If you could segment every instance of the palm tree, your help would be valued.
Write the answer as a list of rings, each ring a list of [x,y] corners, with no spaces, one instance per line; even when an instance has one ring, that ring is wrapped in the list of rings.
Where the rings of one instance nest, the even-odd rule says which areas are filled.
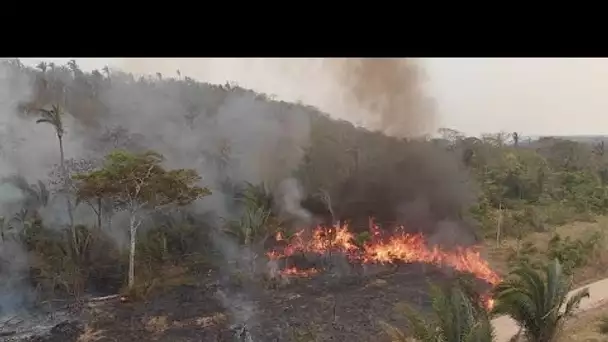
[[[413,341],[428,342],[493,342],[493,330],[488,313],[478,305],[457,286],[444,290],[433,285],[431,289],[432,303],[432,316],[428,318],[422,316],[408,307],[404,308],[409,325]],[[380,322],[390,336],[393,342],[403,342],[412,341],[400,330],[384,322]]]
[[[246,182],[243,189],[237,192],[235,196],[235,200],[243,205],[243,212],[241,218],[235,221],[229,222],[226,232],[234,237],[242,244],[248,245],[257,244],[263,245],[269,236],[275,233],[274,229],[277,227],[278,223],[272,211],[273,203],[272,193],[264,183],[257,185]]]
[[[58,105],[53,105],[50,110],[42,108],[37,110],[41,115],[41,118],[36,121],[37,124],[42,123],[46,123],[52,125],[55,129],[59,144],[60,156],[60,166],[65,189],[69,189],[69,177],[65,165],[65,158],[63,144],[63,139],[65,132],[62,118],[63,112]],[[68,195],[67,197],[68,207],[68,212],[70,223],[70,227],[73,227],[73,218],[71,201]]]
[[[64,164],[63,137],[65,133],[63,125],[62,117],[63,113],[59,106],[53,105],[50,110],[42,108],[36,110],[41,114],[41,118],[36,121],[36,123],[47,123],[51,125],[55,128],[56,134],[59,141],[59,144],[61,156],[61,166],[65,165]]]
[[[494,312],[498,314],[507,314],[518,323],[523,334],[529,342],[551,342],[555,341],[566,319],[573,315],[583,298],[589,297],[588,287],[581,290],[567,298],[572,288],[572,279],[563,272],[562,265],[556,259],[545,266],[543,270],[535,270],[528,266],[520,266],[511,272],[511,277],[497,287],[495,299],[497,303]]]

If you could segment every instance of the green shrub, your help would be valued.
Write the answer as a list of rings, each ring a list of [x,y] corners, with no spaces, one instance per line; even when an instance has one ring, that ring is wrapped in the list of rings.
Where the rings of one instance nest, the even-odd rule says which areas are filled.
[[[602,240],[602,236],[598,231],[587,238],[583,239],[572,239],[569,237],[563,238],[558,234],[554,235],[549,242],[547,254],[548,258],[552,259],[557,258],[562,264],[566,272],[571,273],[577,268],[586,266],[590,258],[596,250]]]

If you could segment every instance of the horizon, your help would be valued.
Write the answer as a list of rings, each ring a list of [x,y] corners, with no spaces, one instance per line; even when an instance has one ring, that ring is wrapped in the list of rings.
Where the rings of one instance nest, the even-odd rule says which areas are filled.
[[[608,87],[608,59],[594,58],[428,58],[422,60],[427,77],[427,92],[437,102],[438,118],[436,128],[444,127],[457,130],[471,136],[479,136],[484,133],[517,132],[526,136],[608,136],[608,116],[603,114],[608,108],[608,99],[603,93]],[[302,102],[319,108],[332,116],[336,113],[326,106],[319,94],[318,84],[306,87],[300,84],[309,78],[305,71],[296,70],[303,65],[304,59],[169,59],[86,58],[21,58],[25,64],[34,65],[43,60],[63,64],[71,59],[75,59],[83,70],[101,69],[105,66],[134,74],[153,74],[176,75],[176,71],[202,82],[222,84],[232,80],[242,87],[268,94],[276,95],[277,99],[292,102]],[[358,124],[357,119],[336,116]],[[278,65],[274,71],[272,64]]]

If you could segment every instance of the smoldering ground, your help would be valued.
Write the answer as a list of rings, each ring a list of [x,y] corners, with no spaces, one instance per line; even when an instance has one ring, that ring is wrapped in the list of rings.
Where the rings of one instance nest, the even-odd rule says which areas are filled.
[[[64,101],[69,113],[65,118],[66,137],[65,144],[66,158],[98,160],[111,148],[152,149],[164,154],[168,168],[183,167],[196,169],[203,178],[201,183],[212,190],[214,194],[195,203],[192,209],[199,213],[211,213],[216,218],[238,218],[239,210],[232,200],[235,189],[229,185],[245,182],[267,184],[275,191],[282,214],[294,217],[296,222],[309,221],[312,216],[300,207],[300,200],[319,190],[294,174],[303,164],[310,149],[320,146],[311,116],[320,116],[314,109],[285,102],[269,101],[265,96],[236,87],[221,87],[195,83],[184,76],[200,74],[197,69],[206,62],[190,62],[191,66],[181,68],[180,75],[170,79],[161,75],[139,80],[131,75],[115,70],[106,78],[64,68],[58,71],[21,72],[7,65],[0,66],[0,178],[19,173],[32,184],[39,180],[48,181],[48,173],[58,162],[57,138],[52,126],[35,124],[35,118],[19,115],[16,110],[22,101],[45,105],[50,101]],[[244,73],[250,82],[265,84],[352,121],[395,137],[387,147],[397,144],[399,138],[421,136],[434,128],[435,114],[430,97],[423,91],[420,68],[409,60],[297,60],[293,62],[270,60],[255,63],[262,67]],[[349,198],[380,198],[394,217],[438,228],[449,226],[454,231],[469,229],[458,221],[458,211],[469,199],[470,190],[456,160],[421,142],[413,143],[408,149],[376,151],[386,162],[376,163],[372,154],[360,156],[360,168],[356,174],[347,176],[331,191],[336,212],[346,218],[353,212],[368,214],[367,210],[349,202]],[[44,221],[60,228],[67,221],[67,214],[60,201],[56,201],[40,213]],[[239,245],[219,234],[215,242],[226,260],[240,260],[245,253]],[[76,217],[77,223],[94,224],[95,214],[82,205]],[[112,235],[120,244],[126,241],[126,233],[117,217],[113,225]],[[60,77],[64,98],[45,95],[52,87],[53,77]],[[317,165],[323,173],[337,172],[331,156]],[[149,64],[154,72],[167,68],[162,64]],[[91,99],[81,91],[92,87],[95,97]],[[332,151],[336,157],[344,156],[345,151]],[[287,77],[278,77],[284,70]]]

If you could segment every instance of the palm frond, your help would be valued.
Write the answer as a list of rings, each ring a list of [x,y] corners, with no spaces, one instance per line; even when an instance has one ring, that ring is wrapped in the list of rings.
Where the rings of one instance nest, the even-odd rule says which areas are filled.
[[[583,288],[583,289],[579,291],[570,297],[566,304],[564,311],[562,315],[565,317],[568,317],[574,314],[574,311],[579,307],[581,302],[584,298],[588,298],[590,297],[590,293],[588,288]]]
[[[495,336],[495,332],[490,320],[488,319],[482,319],[475,323],[473,327],[466,336],[463,340],[463,342],[487,342],[494,341]]]
[[[423,317],[411,307],[408,305],[401,305],[401,309],[406,318],[408,322],[408,326],[412,336],[417,339],[421,341],[434,341],[438,340],[438,336],[441,331],[436,324],[429,324],[428,320]],[[402,334],[399,335],[404,335],[400,330],[396,329]]]
[[[408,322],[408,328],[415,340],[423,342],[435,342],[439,341],[458,342],[492,342],[493,331],[488,312],[483,309],[479,310],[477,305],[467,296],[466,292],[458,287],[453,287],[446,289],[442,289],[436,286],[431,286],[430,292],[432,297],[432,309],[433,313],[430,320],[406,305],[402,306],[402,310]],[[382,322],[384,329],[395,342],[408,341],[402,331],[386,323]]]
[[[52,105],[51,109],[39,108],[35,110],[42,116],[36,122],[37,124],[42,123],[46,123],[50,124],[54,127],[56,131],[58,136],[61,137],[64,133],[63,122],[62,117],[63,113],[60,107],[56,105]]]
[[[566,318],[571,315],[583,298],[590,296],[587,289],[582,290],[567,300],[568,293],[573,285],[570,278],[564,271],[559,261],[556,259],[544,266],[542,270],[536,270],[526,266],[520,267],[511,272],[510,277],[497,287],[495,294],[496,304],[494,312],[508,315],[516,321],[523,330],[523,334],[531,341],[548,341],[553,340],[560,330]]]

